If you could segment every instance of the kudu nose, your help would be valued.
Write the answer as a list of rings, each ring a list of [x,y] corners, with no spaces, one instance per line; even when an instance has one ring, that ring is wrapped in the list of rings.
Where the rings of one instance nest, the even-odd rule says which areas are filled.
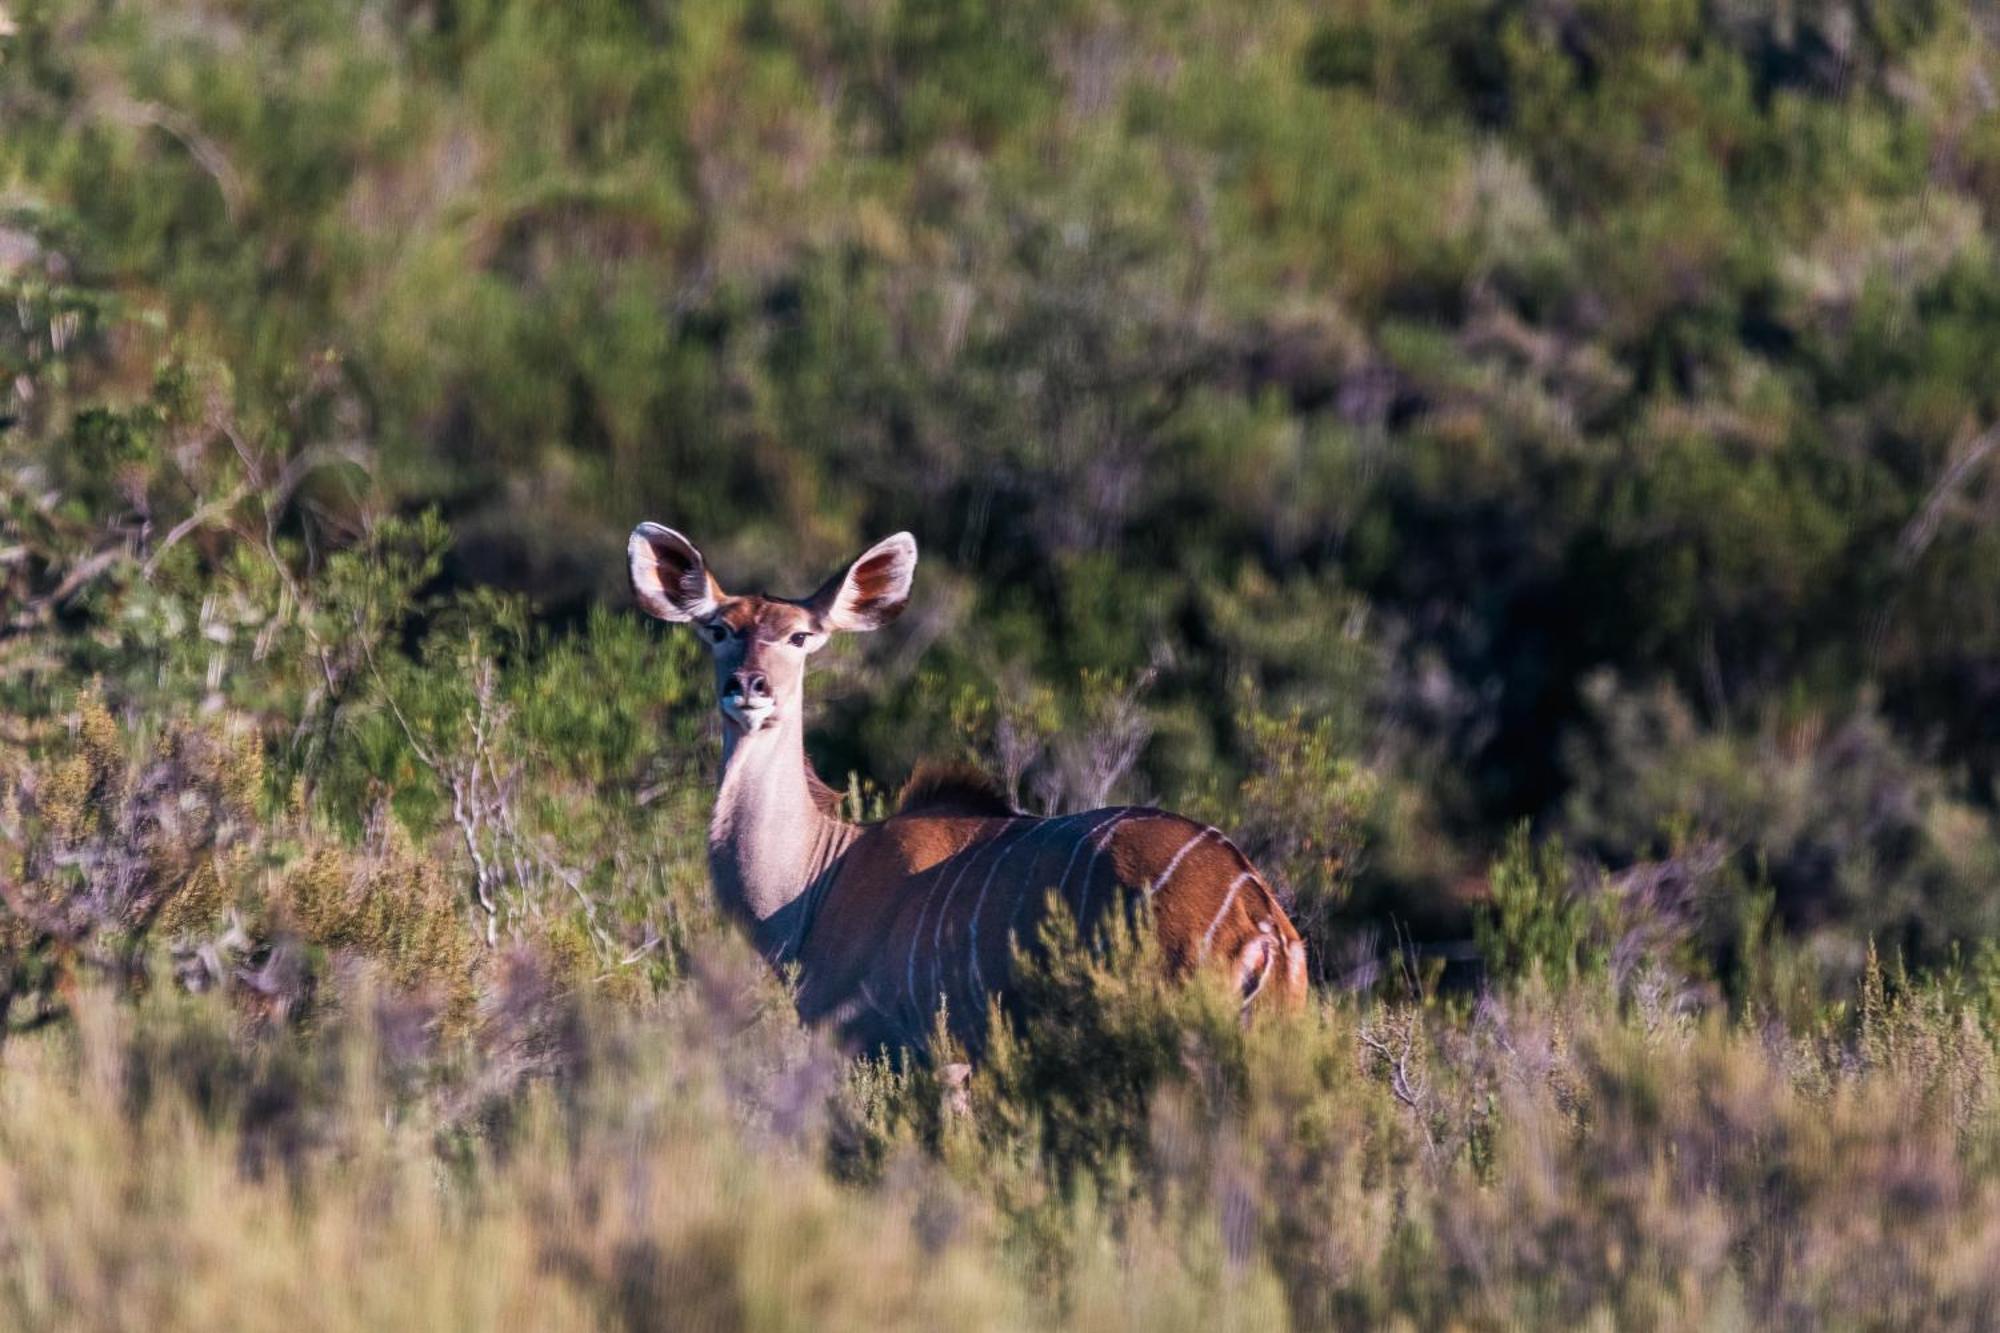
[[[771,692],[766,674],[758,670],[743,670],[733,673],[731,679],[732,691],[741,695],[746,699],[765,698],[771,697]]]

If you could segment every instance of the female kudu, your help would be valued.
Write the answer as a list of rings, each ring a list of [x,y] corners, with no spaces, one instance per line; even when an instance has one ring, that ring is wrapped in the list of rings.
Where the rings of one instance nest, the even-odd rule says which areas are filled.
[[[1208,960],[1227,968],[1244,1004],[1302,1002],[1306,986],[1304,944],[1270,890],[1241,852],[1216,829],[1149,807],[1115,807],[1055,818],[1024,816],[985,780],[954,770],[921,771],[905,790],[897,813],[876,824],[854,824],[837,817],[835,796],[812,772],[803,749],[803,682],[807,660],[836,631],[870,631],[893,621],[907,603],[917,558],[915,539],[903,532],[874,545],[812,595],[800,600],[724,593],[695,545],[670,528],[646,522],[629,539],[630,578],[640,605],[657,619],[694,625],[713,656],[723,728],[722,774],[709,835],[710,869],[719,901],[773,966],[796,965],[798,1011],[808,1023],[832,1023],[853,1047],[924,1046],[942,1002],[960,1039],[979,1044],[988,995],[1007,999],[1014,939],[1030,941],[1052,891],[1088,932],[1116,905],[1148,904],[1167,966],[1177,976]]]

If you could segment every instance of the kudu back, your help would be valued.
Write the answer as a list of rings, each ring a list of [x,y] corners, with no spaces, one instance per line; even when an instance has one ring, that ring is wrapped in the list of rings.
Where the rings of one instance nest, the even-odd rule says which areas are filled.
[[[852,1048],[925,1047],[942,1004],[960,1041],[980,1047],[988,999],[1010,1000],[1014,941],[1031,942],[1053,893],[1090,937],[1113,911],[1148,906],[1166,966],[1177,977],[1203,965],[1224,969],[1246,1008],[1302,1003],[1307,985],[1303,942],[1268,886],[1245,856],[1219,830],[1155,808],[1113,807],[1047,819],[1021,814],[993,785],[968,769],[923,769],[905,789],[897,814],[874,824],[839,819],[835,795],[812,773],[803,747],[803,686],[808,660],[834,632],[875,631],[895,619],[908,603],[917,557],[915,540],[905,532],[878,542],[805,599],[726,593],[693,543],[673,529],[647,522],[629,540],[630,577],[639,606],[658,619],[691,625],[713,657],[723,730],[722,772],[709,835],[710,874],[721,905],[774,968],[794,967],[801,1018],[832,1025]]]

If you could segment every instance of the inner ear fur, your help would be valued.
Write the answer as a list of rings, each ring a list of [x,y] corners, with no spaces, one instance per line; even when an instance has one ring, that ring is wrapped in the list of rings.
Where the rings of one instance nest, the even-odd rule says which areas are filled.
[[[917,544],[909,532],[899,532],[874,544],[818,590],[807,603],[827,628],[852,632],[873,631],[893,621],[908,604],[917,558]]]
[[[660,620],[681,623],[705,618],[715,612],[724,595],[697,547],[679,532],[658,523],[645,522],[635,528],[628,541],[629,575],[634,594],[642,609]]]

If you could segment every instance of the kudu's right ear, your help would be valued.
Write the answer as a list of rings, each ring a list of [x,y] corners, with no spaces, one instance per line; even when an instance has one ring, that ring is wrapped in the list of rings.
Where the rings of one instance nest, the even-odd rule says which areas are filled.
[[[915,538],[903,531],[876,543],[816,592],[806,603],[829,628],[846,631],[870,631],[894,621],[908,603],[917,557]]]
[[[639,605],[653,617],[672,622],[687,622],[713,615],[724,594],[708,570],[701,552],[679,532],[656,523],[641,523],[630,536],[628,546],[630,580]]]

